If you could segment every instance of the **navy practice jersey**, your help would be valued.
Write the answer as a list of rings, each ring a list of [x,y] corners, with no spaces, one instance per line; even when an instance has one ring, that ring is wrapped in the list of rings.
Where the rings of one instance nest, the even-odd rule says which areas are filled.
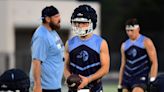
[[[150,70],[150,61],[146,50],[144,46],[144,40],[146,37],[142,35],[140,35],[137,40],[133,41],[132,42],[129,38],[128,40],[124,42],[123,47],[124,45],[124,50],[125,54],[126,62],[124,70],[124,79],[126,80],[138,78],[142,78],[142,80],[146,80],[147,76],[148,77]]]
[[[70,61],[70,69],[71,73],[78,74],[80,74],[87,77],[93,74],[99,69],[100,69],[101,65],[100,58],[100,51],[102,40],[102,38],[101,37],[94,34],[90,37],[90,38],[86,40],[82,40],[77,36],[74,37],[68,41],[68,45]]]

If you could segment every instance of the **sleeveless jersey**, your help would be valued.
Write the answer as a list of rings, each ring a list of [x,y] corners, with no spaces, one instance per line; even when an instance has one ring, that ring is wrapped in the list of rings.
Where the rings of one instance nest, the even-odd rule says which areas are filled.
[[[87,77],[93,74],[99,69],[100,69],[101,65],[100,58],[100,51],[102,40],[102,38],[101,37],[94,34],[90,37],[90,38],[86,40],[82,40],[77,36],[74,37],[68,41],[68,45],[70,61],[70,69],[71,73],[78,74],[80,74],[86,77]]]
[[[137,40],[136,39],[133,43],[129,38],[128,40],[124,42],[124,49],[126,60],[126,62],[124,70],[124,75],[123,75],[125,80],[127,80],[137,78],[144,78],[143,80],[147,78],[149,74],[150,70],[150,61],[146,50],[144,46],[144,40],[146,37],[142,35],[140,35]]]

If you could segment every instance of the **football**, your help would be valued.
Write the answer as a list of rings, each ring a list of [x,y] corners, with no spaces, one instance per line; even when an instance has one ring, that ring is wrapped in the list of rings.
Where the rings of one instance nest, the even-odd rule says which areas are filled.
[[[79,85],[81,84],[82,80],[80,76],[75,74],[73,74],[68,77],[66,83],[67,81],[67,86],[70,88],[68,89],[77,90]]]

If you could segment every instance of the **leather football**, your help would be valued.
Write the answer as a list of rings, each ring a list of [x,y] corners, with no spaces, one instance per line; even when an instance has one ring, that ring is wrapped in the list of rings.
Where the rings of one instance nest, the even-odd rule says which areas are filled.
[[[67,81],[67,86],[71,89],[77,90],[79,85],[81,84],[82,80],[80,76],[75,74],[73,74],[68,77],[66,83]]]

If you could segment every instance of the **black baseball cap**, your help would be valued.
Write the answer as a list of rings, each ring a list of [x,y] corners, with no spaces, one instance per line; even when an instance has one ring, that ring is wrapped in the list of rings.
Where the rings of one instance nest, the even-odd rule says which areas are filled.
[[[42,17],[41,15],[42,19],[43,19],[48,16],[49,17],[53,16],[60,13],[59,12],[57,9],[56,7],[55,9],[55,7],[51,5],[52,6],[46,6],[42,11]]]

